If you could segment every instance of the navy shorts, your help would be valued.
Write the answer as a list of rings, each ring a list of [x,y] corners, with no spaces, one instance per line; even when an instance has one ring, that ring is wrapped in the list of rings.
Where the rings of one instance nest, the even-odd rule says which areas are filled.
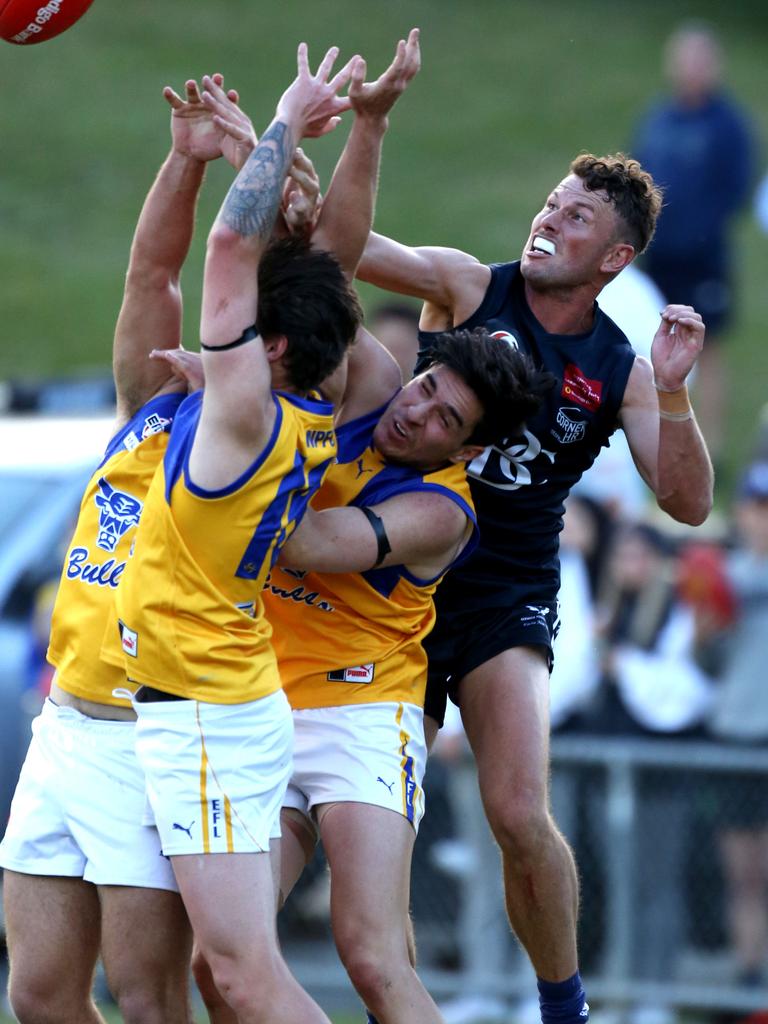
[[[459,682],[471,671],[505,651],[517,647],[540,647],[545,650],[550,671],[553,663],[552,645],[559,627],[557,600],[482,609],[472,608],[465,610],[440,612],[434,630],[424,641],[429,660],[429,666],[424,712],[443,726],[448,697],[458,705],[457,691]]]

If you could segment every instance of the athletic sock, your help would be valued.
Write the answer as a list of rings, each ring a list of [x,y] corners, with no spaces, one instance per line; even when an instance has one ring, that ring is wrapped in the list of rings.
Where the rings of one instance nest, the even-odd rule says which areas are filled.
[[[571,978],[561,982],[549,982],[537,977],[542,1024],[584,1024],[588,1020],[589,1010],[580,976],[577,971]]]

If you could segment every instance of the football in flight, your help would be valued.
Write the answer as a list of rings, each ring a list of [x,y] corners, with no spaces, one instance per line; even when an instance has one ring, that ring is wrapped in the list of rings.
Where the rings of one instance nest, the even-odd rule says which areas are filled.
[[[17,45],[28,45],[43,42],[60,34],[78,21],[91,5],[94,0],[0,0],[0,38]]]

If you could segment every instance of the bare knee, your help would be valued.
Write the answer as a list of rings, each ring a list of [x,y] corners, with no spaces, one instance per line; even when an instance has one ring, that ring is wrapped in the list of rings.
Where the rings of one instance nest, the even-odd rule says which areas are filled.
[[[223,997],[216,984],[208,961],[200,950],[196,948],[192,960],[192,972],[197,987],[205,1005],[209,1012],[218,1010],[230,1006]]]
[[[380,958],[372,950],[358,949],[346,955],[342,953],[341,957],[351,982],[365,1004],[370,1007],[378,1008],[386,997],[388,991],[395,982],[387,967],[391,962]]]
[[[117,1000],[123,1021],[127,1024],[185,1024],[190,1018],[187,992],[155,991],[147,988],[135,987],[120,994]]]
[[[505,798],[489,802],[487,808],[489,825],[505,857],[522,864],[541,857],[542,850],[550,844],[563,842],[543,799],[534,796],[511,794]]]
[[[345,929],[341,934],[336,933],[336,942],[340,957],[352,983],[364,1002],[369,1006],[375,1007],[380,1005],[388,990],[394,984],[400,984],[403,972],[411,971],[411,963],[406,937],[405,923],[397,929],[396,935],[380,923],[360,928]]]
[[[89,1019],[92,1012],[92,1004],[89,992],[77,993],[63,993],[42,978],[33,980],[15,977],[12,972],[8,990],[9,1001],[15,1017],[20,1024],[59,1024],[63,1021],[77,1021]]]
[[[287,971],[278,953],[271,955],[266,951],[257,958],[242,957],[236,953],[214,953],[201,950],[199,955],[207,959],[210,976],[210,994],[215,993],[216,1005],[229,1007],[238,1017],[256,1020],[268,1019],[273,1008],[280,1005],[288,975]]]

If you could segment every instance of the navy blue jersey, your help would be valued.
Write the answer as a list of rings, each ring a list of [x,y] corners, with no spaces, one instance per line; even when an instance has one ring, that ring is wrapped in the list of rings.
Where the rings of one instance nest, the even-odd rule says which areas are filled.
[[[530,355],[536,366],[554,373],[558,385],[548,393],[538,414],[528,422],[524,435],[506,440],[501,446],[488,448],[469,465],[471,490],[480,529],[480,545],[473,555],[449,574],[437,592],[438,608],[460,608],[470,602],[474,608],[504,606],[525,594],[529,600],[554,598],[559,586],[558,546],[565,500],[571,487],[588,469],[617,426],[618,415],[635,354],[623,332],[595,304],[593,328],[587,333],[575,335],[549,335],[534,317],[526,301],[519,262],[491,265],[492,279],[479,309],[457,328],[470,329],[481,326]],[[434,334],[420,331],[420,370],[425,364],[425,355]]]

